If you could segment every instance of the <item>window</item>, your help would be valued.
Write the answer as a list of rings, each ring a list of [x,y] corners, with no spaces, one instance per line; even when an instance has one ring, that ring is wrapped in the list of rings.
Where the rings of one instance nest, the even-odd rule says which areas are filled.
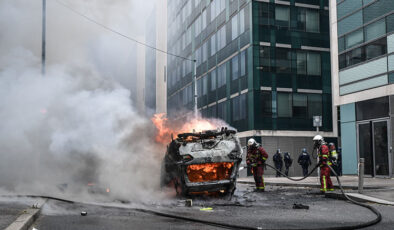
[[[321,116],[322,114],[322,95],[318,94],[309,94],[308,97],[308,117],[311,118],[314,116]]]
[[[279,73],[291,73],[291,51],[290,49],[280,48],[276,48],[276,72]]]
[[[270,69],[270,47],[261,46],[260,48],[260,52],[259,56],[260,60],[260,64],[262,68],[263,71],[269,71]]]
[[[222,64],[222,65],[218,67],[218,88],[219,88],[225,85],[226,83],[226,64]]]
[[[277,109],[278,117],[292,117],[292,95],[289,93],[277,93]]]
[[[264,91],[262,92],[261,93],[261,106],[262,110],[261,112],[263,117],[271,117],[272,115],[272,105],[271,92],[268,92]]]
[[[240,76],[242,76],[246,75],[246,52],[245,50],[241,52],[240,57]]]
[[[197,80],[197,96],[200,97],[202,96],[202,78],[201,78]]]
[[[378,40],[372,42],[363,46],[349,51],[340,55],[339,56],[339,69],[343,69],[343,68],[357,64],[376,57],[383,55],[387,53],[387,38],[385,37]]]
[[[210,11],[211,17],[211,21],[212,21],[216,18],[215,9],[215,4],[213,0],[210,5],[211,6],[210,10],[212,11]]]
[[[319,32],[320,28],[319,11],[315,10],[308,9],[306,12],[306,31],[309,32]]]
[[[231,66],[232,72],[231,70],[232,80],[234,80],[238,79],[239,74],[238,61],[238,56],[234,56],[231,61]]]
[[[223,119],[221,120],[226,120],[227,115],[226,108],[226,102],[221,102],[223,103],[219,103],[217,107],[218,107],[218,118]]]
[[[304,52],[298,51],[297,54],[297,74],[307,75],[307,62],[306,53]]]
[[[345,40],[346,42],[346,49],[348,49],[356,45],[361,44],[364,40],[363,34],[363,30],[362,28],[358,30],[347,35],[346,36]]]
[[[207,95],[208,87],[208,79],[206,75],[202,77],[202,95]]]
[[[197,63],[197,65],[200,65],[202,62],[202,47],[200,46],[195,52]]]
[[[309,52],[308,51],[307,58],[307,71],[308,75],[321,75],[321,58],[319,53]]]
[[[358,0],[346,0],[339,4],[338,3],[337,10],[337,16],[338,18],[342,18],[344,16],[349,14],[357,9],[361,8],[362,6],[362,1]]]
[[[209,43],[205,42],[202,47],[202,62],[205,62],[207,60],[208,50],[208,44]]]
[[[362,10],[359,11],[339,21],[338,22],[337,29],[338,27],[338,36],[340,36],[357,28],[362,26],[363,24]]]
[[[195,21],[195,37],[197,37],[201,32],[201,15],[199,15]]]
[[[217,82],[216,75],[216,69],[214,70],[210,73],[211,83],[211,89],[210,87],[211,91],[217,90],[216,89],[216,80]]]
[[[305,118],[308,116],[307,101],[307,95],[303,94],[293,94],[293,117],[300,118]]]
[[[203,29],[206,28],[207,24],[207,14],[205,8],[202,13],[202,27]]]
[[[299,6],[298,10],[297,21],[297,29],[303,31],[307,30],[306,29],[306,9],[304,8],[300,8]]]
[[[380,56],[386,53],[387,47],[387,42],[386,38],[382,38],[367,45],[365,49],[366,59],[367,60]]]
[[[210,39],[211,48],[211,52],[210,55],[213,56],[216,52],[216,34],[213,34]]]
[[[234,121],[238,121],[240,118],[240,97],[236,97],[232,99],[232,120]]]
[[[216,14],[216,18],[225,8],[226,0],[215,0],[213,1],[215,4]]]
[[[369,25],[365,27],[365,40],[368,41],[372,40],[381,36],[385,34],[386,32],[386,26],[385,19],[383,19]]]
[[[239,95],[240,99],[240,120],[246,119],[247,117],[247,95],[246,93]]]
[[[232,33],[232,40],[236,39],[238,36],[238,15],[236,15],[231,19]]]
[[[290,26],[289,25],[289,21],[290,15],[289,7],[282,6],[278,5],[276,5],[275,8],[275,22],[277,26],[286,27]]]
[[[343,37],[339,38],[338,39],[338,52],[343,52],[341,51],[345,50],[345,38]]]
[[[218,50],[220,50],[226,46],[226,26],[222,26],[220,30],[218,32]]]
[[[346,56],[346,62],[347,66],[352,65],[354,65],[359,63],[365,60],[365,54],[364,47],[360,47],[360,48],[355,49],[349,52],[348,53]]]
[[[241,34],[245,32],[245,17],[244,8],[240,11],[239,15],[240,19],[240,29],[239,34]]]

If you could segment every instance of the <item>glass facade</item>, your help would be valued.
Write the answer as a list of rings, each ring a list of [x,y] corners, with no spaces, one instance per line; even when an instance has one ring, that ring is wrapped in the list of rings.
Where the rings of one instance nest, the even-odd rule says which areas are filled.
[[[196,67],[198,108],[203,116],[221,118],[240,131],[253,130],[297,130],[301,131],[314,130],[312,116],[323,115],[323,131],[332,131],[331,89],[328,11],[328,0],[305,0],[283,1],[279,3],[244,0],[187,0],[168,0],[168,48],[169,52],[196,59]],[[168,56],[168,116],[176,116],[181,109],[193,110],[193,63]],[[296,3],[308,3],[307,7]]]

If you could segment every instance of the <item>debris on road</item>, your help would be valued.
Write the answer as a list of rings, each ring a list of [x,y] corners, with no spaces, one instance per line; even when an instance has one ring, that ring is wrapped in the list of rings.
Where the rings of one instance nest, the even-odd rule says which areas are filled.
[[[295,203],[293,205],[293,209],[304,209],[308,210],[309,208],[309,206],[301,204]]]
[[[212,212],[213,210],[213,208],[209,207],[205,207],[207,208],[201,208],[200,211],[205,211]]]
[[[187,199],[185,202],[185,206],[188,207],[192,207],[192,199]]]
[[[81,214],[81,216],[86,216],[87,214],[87,212],[86,211],[82,211]]]

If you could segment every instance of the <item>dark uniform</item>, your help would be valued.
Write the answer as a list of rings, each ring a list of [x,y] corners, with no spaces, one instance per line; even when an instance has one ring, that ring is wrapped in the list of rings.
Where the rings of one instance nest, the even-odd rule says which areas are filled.
[[[291,167],[293,160],[291,158],[290,154],[287,152],[284,153],[284,157],[285,169],[286,167],[285,172],[286,176],[288,176],[289,170],[290,166]]]
[[[249,146],[247,152],[246,161],[247,165],[252,167],[252,173],[253,173],[256,186],[256,190],[264,191],[265,187],[263,175],[264,173],[264,164],[268,157],[267,153],[262,147],[258,146]]]
[[[279,172],[277,172],[282,170],[283,164],[283,160],[282,155],[281,155],[279,150],[278,150],[273,157],[274,165],[275,163],[275,168],[278,170],[276,173],[276,177],[280,177],[282,175]]]
[[[310,157],[306,150],[307,149],[303,149],[303,151],[300,155],[298,159],[298,162],[301,166],[303,170],[303,173],[304,177],[307,176],[308,172],[308,168],[312,163],[310,159]]]

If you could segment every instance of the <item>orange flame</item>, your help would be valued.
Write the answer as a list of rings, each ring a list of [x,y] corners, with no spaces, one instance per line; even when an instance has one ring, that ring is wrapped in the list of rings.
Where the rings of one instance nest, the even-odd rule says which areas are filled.
[[[170,122],[164,113],[156,114],[151,119],[157,129],[156,142],[166,144],[171,140],[171,134],[173,134],[175,138],[179,133],[201,132],[207,130],[213,130],[219,128],[217,127],[226,126],[226,124],[217,120],[205,119],[200,117],[189,119],[184,123],[180,126],[175,125],[175,123],[169,124],[173,122]]]
[[[231,175],[234,164],[233,162],[222,162],[218,163],[211,163],[188,165],[187,170],[188,177],[191,182],[203,182],[229,179],[230,175]]]

